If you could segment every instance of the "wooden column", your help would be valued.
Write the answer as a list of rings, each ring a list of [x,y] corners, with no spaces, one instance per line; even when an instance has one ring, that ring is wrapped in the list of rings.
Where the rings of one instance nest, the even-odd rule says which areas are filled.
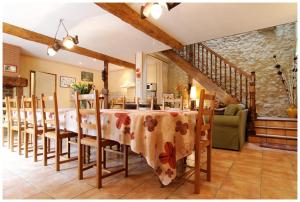
[[[108,107],[108,96],[109,92],[108,87],[108,62],[106,61],[104,61],[104,68],[102,74],[102,79],[104,83],[104,87],[102,91],[102,93],[104,96],[104,108],[107,109]]]

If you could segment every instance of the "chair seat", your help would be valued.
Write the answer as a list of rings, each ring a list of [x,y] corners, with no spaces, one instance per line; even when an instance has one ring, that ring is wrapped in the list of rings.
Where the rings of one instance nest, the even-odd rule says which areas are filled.
[[[33,128],[28,128],[24,131],[27,133],[34,134],[35,132]],[[43,132],[43,127],[38,127],[37,130],[37,134],[42,134]]]
[[[9,122],[6,122],[6,121],[1,125],[5,128],[8,128],[9,126]]]
[[[66,138],[77,137],[77,133],[71,132],[73,131],[68,131],[60,130],[60,138]],[[49,131],[45,133],[45,135],[48,139],[49,138],[55,139],[56,137],[56,132],[54,131]]]
[[[210,145],[210,141],[208,140],[200,140],[200,148],[204,148],[203,149],[208,146]]]
[[[88,137],[84,137],[80,140],[81,142],[81,144],[94,147],[97,147],[97,144],[96,137],[90,136],[86,136]],[[102,139],[102,147],[110,146],[118,144],[118,142],[111,140]]]
[[[19,131],[19,127],[17,126],[11,126],[11,130],[18,131]],[[24,130],[24,126],[22,124],[21,129],[22,130]]]

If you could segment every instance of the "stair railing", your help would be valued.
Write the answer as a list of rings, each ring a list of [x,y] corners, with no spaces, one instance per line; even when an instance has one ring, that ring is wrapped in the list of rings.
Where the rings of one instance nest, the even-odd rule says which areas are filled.
[[[202,42],[184,46],[181,50],[174,50],[177,54],[183,58],[188,62],[213,81],[217,85],[224,90],[233,97],[236,101],[244,104],[249,110],[251,119],[254,120],[256,119],[255,89],[255,72],[248,73],[226,59],[208,47],[204,44]]]

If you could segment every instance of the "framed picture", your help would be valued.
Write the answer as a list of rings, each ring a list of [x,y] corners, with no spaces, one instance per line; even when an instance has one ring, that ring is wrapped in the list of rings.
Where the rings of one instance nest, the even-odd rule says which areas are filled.
[[[11,72],[16,73],[17,71],[17,66],[15,65],[10,65],[8,64],[3,66],[5,67],[3,68],[5,72]]]
[[[69,88],[72,83],[76,82],[76,78],[72,77],[62,76],[60,76],[60,87],[67,88]]]
[[[89,72],[83,72],[85,71],[81,72],[81,79],[82,81],[93,82],[93,73]]]

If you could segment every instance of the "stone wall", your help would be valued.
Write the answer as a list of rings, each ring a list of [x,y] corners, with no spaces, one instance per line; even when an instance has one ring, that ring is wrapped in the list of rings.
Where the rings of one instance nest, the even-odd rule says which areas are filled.
[[[283,117],[287,116],[286,110],[289,105],[288,99],[285,88],[274,66],[273,55],[277,55],[277,61],[285,71],[292,69],[296,45],[296,23],[289,23],[265,29],[240,34],[207,41],[205,41],[205,44],[224,57],[241,68],[248,72],[255,71],[256,73],[256,97],[257,111],[259,116],[274,116]]]

